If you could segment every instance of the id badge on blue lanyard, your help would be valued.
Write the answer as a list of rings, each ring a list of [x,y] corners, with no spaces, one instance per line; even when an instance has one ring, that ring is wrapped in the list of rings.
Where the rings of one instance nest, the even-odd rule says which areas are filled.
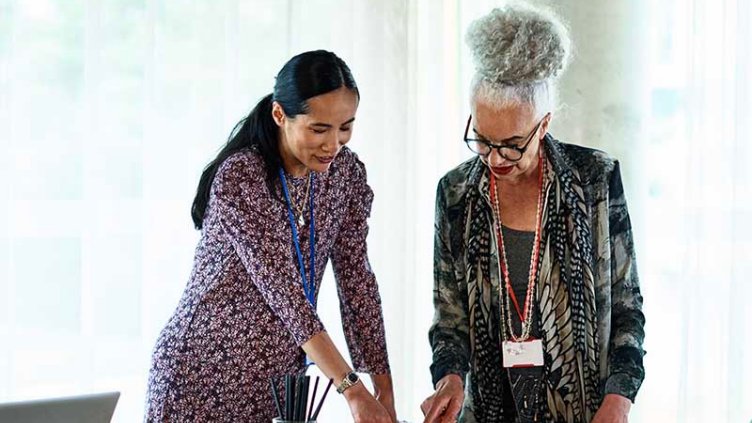
[[[298,230],[292,206],[291,198],[288,189],[284,170],[280,168],[279,173],[288,210],[288,216],[292,231],[292,236],[300,271],[304,292],[310,304],[316,309],[315,298],[315,230],[314,207],[314,186],[313,172],[309,173],[310,183],[309,209],[310,217],[310,235],[309,239],[310,249],[310,270],[307,275],[300,245]],[[306,366],[313,364],[307,356],[306,358]]]

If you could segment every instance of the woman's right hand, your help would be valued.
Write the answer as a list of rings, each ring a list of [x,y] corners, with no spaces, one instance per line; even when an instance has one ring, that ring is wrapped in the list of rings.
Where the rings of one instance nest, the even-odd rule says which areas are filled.
[[[421,405],[421,409],[425,416],[424,423],[443,423],[456,422],[464,400],[464,391],[462,379],[457,374],[448,374],[437,383],[435,393],[426,399]]]
[[[364,387],[362,383],[359,383],[343,392],[351,411],[355,423],[394,423],[392,418],[382,404],[377,401],[373,395]]]

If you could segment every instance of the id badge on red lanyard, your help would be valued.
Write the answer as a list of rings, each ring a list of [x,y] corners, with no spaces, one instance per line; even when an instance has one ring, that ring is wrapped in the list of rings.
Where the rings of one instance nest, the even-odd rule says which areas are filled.
[[[505,341],[502,343],[503,357],[503,366],[506,368],[523,368],[543,366],[544,362],[542,341],[539,339],[533,339],[531,338],[523,342]]]

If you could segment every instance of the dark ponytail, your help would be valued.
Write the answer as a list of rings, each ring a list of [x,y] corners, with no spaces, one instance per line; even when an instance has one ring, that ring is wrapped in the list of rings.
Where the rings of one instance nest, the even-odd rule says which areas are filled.
[[[275,169],[281,164],[277,146],[278,129],[272,117],[272,93],[260,100],[249,115],[236,124],[232,131],[228,141],[218,154],[216,158],[207,165],[201,176],[191,211],[192,218],[196,229],[201,229],[209,198],[212,183],[219,167],[227,158],[237,152],[257,145],[259,150],[268,166],[268,170]]]
[[[275,185],[278,178],[278,170],[282,165],[279,149],[279,129],[272,116],[272,105],[274,101],[278,102],[288,117],[293,118],[300,114],[307,114],[307,99],[336,90],[344,86],[352,90],[359,96],[358,89],[350,70],[343,60],[330,52],[319,50],[303,53],[292,58],[284,65],[277,76],[273,93],[262,98],[246,118],[242,119],[233,129],[226,145],[221,149],[216,158],[207,165],[201,176],[191,210],[192,219],[196,229],[201,229],[209,199],[211,186],[218,169],[225,160],[236,152],[255,147],[263,158],[267,173],[267,182],[270,192],[276,192]]]

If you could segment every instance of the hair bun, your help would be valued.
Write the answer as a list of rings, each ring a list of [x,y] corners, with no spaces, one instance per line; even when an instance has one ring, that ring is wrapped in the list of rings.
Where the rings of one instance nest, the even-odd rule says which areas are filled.
[[[484,78],[493,83],[508,85],[528,84],[555,78],[566,68],[570,52],[570,41],[566,27],[552,13],[520,4],[514,4],[494,9],[488,14],[478,19],[471,24],[467,32],[466,41],[471,50],[477,72]]]

